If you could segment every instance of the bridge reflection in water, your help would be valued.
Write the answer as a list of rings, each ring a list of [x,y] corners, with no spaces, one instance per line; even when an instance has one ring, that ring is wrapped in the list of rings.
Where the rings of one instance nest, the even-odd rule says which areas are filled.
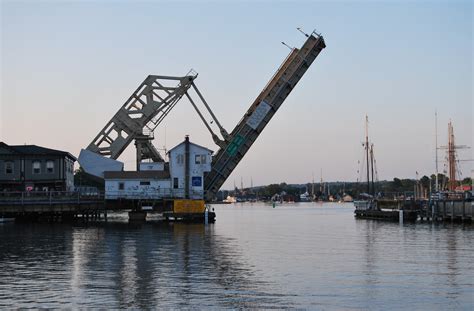
[[[276,305],[285,306],[284,301],[279,301],[278,295],[268,294],[266,289],[268,284],[257,275],[252,266],[245,262],[240,251],[230,239],[215,234],[213,225],[152,222],[141,224],[108,221],[110,223],[97,223],[90,226],[74,227],[59,224],[49,225],[16,224],[8,227],[0,227],[3,239],[0,260],[2,267],[0,286],[0,307],[31,307],[40,305],[44,307],[95,307],[118,308],[134,307],[143,308],[160,307],[169,308],[199,306],[220,306],[226,308],[263,308]],[[8,298],[2,288],[8,284],[15,290],[8,290]],[[19,241],[8,237],[21,237]]]
[[[80,226],[68,224],[0,224],[0,309],[28,307],[61,308],[166,308],[235,309],[242,308],[361,309],[472,309],[473,299],[472,292],[474,276],[472,265],[474,254],[474,228],[472,224],[419,222],[402,224],[353,218],[353,204],[317,203],[286,204],[273,208],[271,204],[254,203],[214,206],[220,215],[217,222],[211,225],[153,222],[137,225],[129,224],[127,214],[109,214],[108,223],[92,223]]]

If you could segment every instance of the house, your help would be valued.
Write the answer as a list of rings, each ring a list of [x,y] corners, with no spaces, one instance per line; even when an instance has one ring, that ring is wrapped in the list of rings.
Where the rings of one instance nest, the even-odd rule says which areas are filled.
[[[206,148],[188,141],[190,137],[186,136],[185,141],[168,151],[171,185],[173,190],[182,193],[181,197],[189,199],[202,199],[204,194],[204,173],[211,172],[212,151]]]
[[[157,199],[171,196],[170,187],[170,175],[168,170],[146,170],[142,171],[108,171],[104,172],[105,186],[105,195],[107,200],[122,199]]]
[[[77,159],[69,153],[65,151],[51,149],[34,145],[8,145],[4,142],[0,142],[0,191],[48,191],[52,190],[61,191],[74,191],[74,163]]]
[[[108,171],[104,172],[106,199],[110,200],[121,199],[154,199],[173,198],[196,199],[203,199],[204,195],[204,186],[203,182],[205,173],[211,171],[212,151],[206,148],[188,141],[190,137],[186,136],[185,140],[181,143],[173,148],[168,152],[169,162],[142,162],[139,166],[140,171]]]

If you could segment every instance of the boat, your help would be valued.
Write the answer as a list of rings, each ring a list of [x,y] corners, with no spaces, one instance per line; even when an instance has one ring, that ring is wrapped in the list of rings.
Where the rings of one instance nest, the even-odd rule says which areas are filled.
[[[306,191],[305,193],[301,194],[300,195],[300,202],[311,202],[312,200],[311,195]]]
[[[355,208],[355,213],[356,217],[359,216],[364,215],[366,211],[373,210],[377,210],[377,202],[375,199],[374,174],[373,144],[369,146],[368,129],[368,117],[366,114],[365,135],[365,142],[363,144],[365,151],[366,168],[367,180],[367,192],[360,194],[358,199],[353,201]],[[370,179],[370,170],[371,172],[372,182]],[[370,188],[372,183],[372,189]]]
[[[373,144],[369,144],[368,133],[368,118],[366,115],[366,134],[364,146],[365,150],[366,172],[367,180],[367,192],[360,194],[358,199],[353,201],[355,208],[355,217],[359,218],[370,219],[388,220],[399,221],[400,219],[410,221],[415,221],[418,216],[418,206],[412,201],[387,200],[376,195],[374,179],[374,171],[376,174]]]
[[[226,196],[228,197],[221,202],[226,203],[236,203],[237,201],[236,197],[228,196]]]
[[[377,202],[372,195],[366,193],[362,193],[361,195],[360,193],[360,197],[358,200],[354,200],[353,203],[355,205],[356,211],[359,210],[364,210],[362,211],[371,210],[376,210],[377,208]]]

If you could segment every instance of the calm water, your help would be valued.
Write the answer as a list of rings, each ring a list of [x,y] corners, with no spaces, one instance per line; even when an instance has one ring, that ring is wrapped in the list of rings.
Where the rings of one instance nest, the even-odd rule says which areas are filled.
[[[140,225],[129,225],[124,215],[115,215],[106,223],[83,226],[36,224],[32,225],[0,224],[0,308],[22,307],[81,308],[95,307],[110,308],[266,308],[340,309],[425,309],[436,310],[459,309],[472,310],[474,306],[474,226],[388,223],[354,219],[352,205],[302,203],[273,207],[262,204],[216,205],[217,221],[214,225],[186,224],[167,224],[153,221]]]

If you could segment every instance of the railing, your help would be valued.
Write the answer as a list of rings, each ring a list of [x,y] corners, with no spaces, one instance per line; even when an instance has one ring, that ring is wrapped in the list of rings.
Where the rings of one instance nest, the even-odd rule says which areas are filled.
[[[122,199],[132,199],[153,200],[169,198],[185,198],[185,193],[184,189],[154,189],[153,191],[147,190],[128,191],[124,190],[114,191],[106,191],[105,195],[105,199],[111,200]],[[193,191],[191,190],[189,194],[191,199],[202,199],[205,191]]]
[[[88,192],[66,191],[42,191],[10,192],[0,192],[0,205],[17,204],[46,204],[75,203],[97,202],[104,200],[104,194],[99,192]]]

